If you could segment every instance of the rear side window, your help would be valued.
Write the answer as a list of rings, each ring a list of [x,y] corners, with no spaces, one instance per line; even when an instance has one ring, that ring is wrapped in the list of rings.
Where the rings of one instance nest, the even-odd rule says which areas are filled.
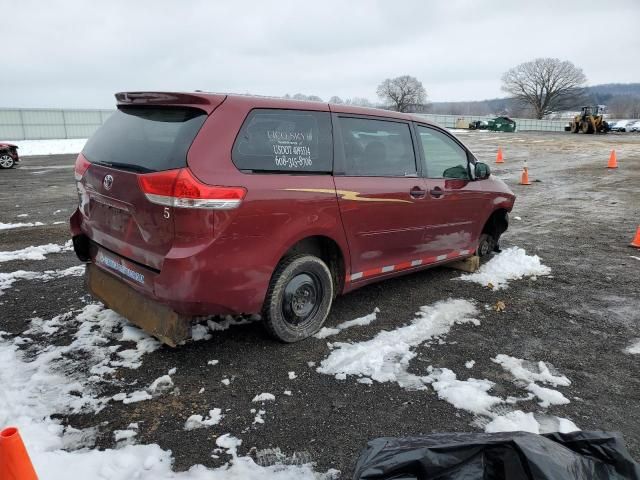
[[[255,171],[327,173],[332,172],[332,145],[331,122],[329,112],[323,112],[265,109],[252,110],[245,121],[235,142],[232,152],[232,160],[238,169]]]
[[[348,176],[387,176],[394,177],[417,176],[415,157],[409,125],[405,123],[359,118],[347,118],[343,117],[339,119],[344,151],[344,173]]]
[[[198,109],[165,107],[120,107],[118,111],[111,115],[88,141],[83,150],[83,155],[91,162],[141,172],[154,172],[185,167],[187,152],[207,116],[205,112]]]
[[[458,179],[469,179],[467,153],[461,146],[448,136],[434,129],[421,126],[417,126],[418,135],[423,149],[424,156],[426,163],[426,177],[437,179],[443,178]]]

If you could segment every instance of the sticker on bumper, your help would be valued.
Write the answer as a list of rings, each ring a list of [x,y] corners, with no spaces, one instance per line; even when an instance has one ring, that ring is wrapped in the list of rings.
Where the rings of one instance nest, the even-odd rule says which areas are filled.
[[[145,279],[144,275],[129,268],[123,265],[111,258],[105,255],[101,252],[99,252],[96,258],[96,262],[101,264],[111,269],[116,271],[129,278],[139,283],[144,284]]]

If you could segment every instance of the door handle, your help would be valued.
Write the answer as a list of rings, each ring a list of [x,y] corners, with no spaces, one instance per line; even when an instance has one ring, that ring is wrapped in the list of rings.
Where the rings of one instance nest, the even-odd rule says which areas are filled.
[[[425,190],[420,187],[416,186],[414,186],[410,191],[410,193],[411,197],[416,198],[424,198],[426,195],[426,190]]]
[[[440,187],[436,187],[432,189],[429,192],[431,196],[437,198],[441,197],[444,193],[443,189],[440,188]]]

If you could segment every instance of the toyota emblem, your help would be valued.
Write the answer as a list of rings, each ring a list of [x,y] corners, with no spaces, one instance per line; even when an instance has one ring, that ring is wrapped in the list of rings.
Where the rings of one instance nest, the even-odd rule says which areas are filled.
[[[106,175],[104,178],[103,183],[103,185],[106,190],[110,190],[112,187],[114,178],[110,175]]]

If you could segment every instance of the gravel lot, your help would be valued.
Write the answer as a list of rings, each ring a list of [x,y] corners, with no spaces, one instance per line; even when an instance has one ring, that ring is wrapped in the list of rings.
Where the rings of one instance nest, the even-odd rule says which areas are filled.
[[[163,347],[143,357],[143,368],[117,370],[117,382],[103,386],[105,395],[134,391],[175,368],[173,392],[145,402],[126,404],[111,401],[100,413],[64,416],[62,421],[77,428],[98,427],[97,447],[114,448],[113,431],[138,421],[137,443],[156,443],[174,453],[176,471],[198,463],[208,466],[222,465],[229,457],[212,458],[216,437],[227,432],[244,440],[239,453],[278,447],[288,456],[300,451],[316,463],[318,472],[337,467],[347,479],[366,440],[381,436],[398,436],[447,431],[481,431],[477,418],[439,399],[433,390],[409,391],[393,383],[363,384],[318,373],[307,362],[321,362],[330,352],[327,341],[360,341],[369,339],[382,329],[392,329],[410,322],[418,308],[449,297],[473,300],[481,307],[481,326],[455,325],[443,341],[420,346],[409,370],[424,375],[430,365],[453,370],[459,376],[493,380],[495,395],[522,395],[508,376],[491,358],[501,354],[550,363],[573,382],[560,390],[572,403],[549,407],[549,414],[569,418],[584,430],[621,430],[633,457],[640,458],[640,356],[623,352],[640,334],[640,260],[640,252],[627,247],[640,221],[640,135],[575,135],[559,133],[514,133],[460,132],[459,137],[511,187],[517,196],[509,230],[503,238],[502,247],[518,246],[540,257],[552,270],[551,277],[513,281],[506,290],[494,291],[473,283],[452,281],[461,272],[439,268],[371,285],[336,300],[327,327],[371,313],[378,306],[378,320],[367,326],[351,328],[327,340],[312,339],[288,346],[272,341],[258,323],[237,326],[215,333],[210,340],[189,343],[177,349]],[[74,155],[24,158],[20,168],[0,172],[0,223],[45,222],[44,226],[0,230],[0,251],[17,250],[31,245],[62,244],[69,238],[66,221],[77,201],[73,178]],[[32,317],[48,318],[83,307],[92,300],[85,295],[82,277],[65,277],[44,282],[19,280],[0,297],[0,329],[10,333],[5,338],[21,335]],[[46,260],[0,262],[0,271],[63,269],[78,264],[72,252],[48,255]],[[183,423],[192,413],[204,414],[216,406],[226,415],[219,425],[185,432]],[[74,328],[63,328],[53,335],[31,335],[37,345],[69,343]],[[532,186],[517,185],[524,159],[528,162]],[[543,413],[547,411],[532,400],[518,403],[519,410]],[[620,168],[610,172],[606,167],[610,149],[616,148]],[[261,406],[251,400],[263,391],[273,393],[277,399]],[[254,423],[253,407],[265,409],[264,424]],[[493,165],[498,146],[503,148],[506,164]],[[504,301],[504,312],[483,308]],[[77,357],[77,371],[83,370],[83,357]],[[476,360],[473,369],[465,369],[465,361]],[[215,367],[206,363],[214,358],[220,362]]]

